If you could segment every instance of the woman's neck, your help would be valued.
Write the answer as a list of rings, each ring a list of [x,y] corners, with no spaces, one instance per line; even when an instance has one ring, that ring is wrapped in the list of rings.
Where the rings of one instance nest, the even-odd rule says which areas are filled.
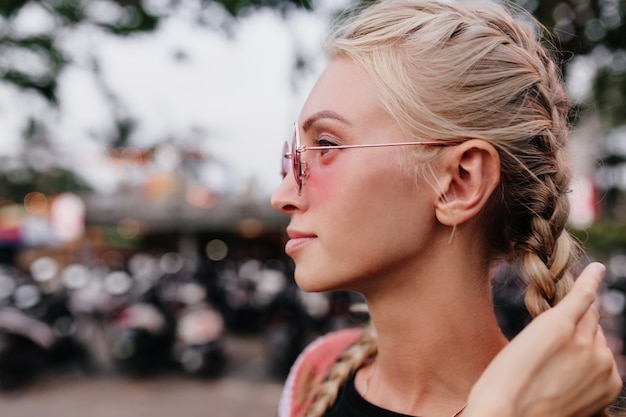
[[[378,355],[372,363],[364,367],[357,375],[356,387],[367,400],[381,407],[405,414],[429,417],[450,416],[463,405],[472,386],[491,360],[507,343],[498,326],[490,298],[487,271],[476,267],[463,268],[464,272],[460,271],[453,265],[442,264],[430,273],[403,277],[393,286],[386,285],[384,291],[365,293],[373,323],[378,333]]]

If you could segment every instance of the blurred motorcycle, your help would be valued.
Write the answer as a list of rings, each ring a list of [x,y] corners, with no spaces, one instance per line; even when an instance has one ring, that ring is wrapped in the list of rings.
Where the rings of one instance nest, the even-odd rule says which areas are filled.
[[[305,345],[307,336],[310,329],[310,321],[298,296],[299,290],[293,281],[289,281],[281,266],[275,263],[271,263],[259,271],[255,295],[256,304],[263,313],[263,330],[262,334],[266,352],[268,370],[271,375],[282,379],[286,376],[291,366]]]
[[[218,376],[224,368],[226,357],[224,346],[224,321],[220,314],[213,308],[205,303],[198,303],[181,311],[178,317],[177,332],[177,337],[174,349],[174,357],[185,373],[198,376]]]
[[[206,282],[210,277],[185,269],[177,254],[169,253],[164,256],[165,264],[164,270],[169,271],[161,285],[163,297],[168,308],[176,319],[176,334],[173,349],[173,358],[175,362],[184,373],[195,376],[208,377],[218,376],[223,370],[227,357],[224,344],[225,338],[225,324],[223,316],[213,305],[209,296],[209,288],[213,288],[210,282]]]
[[[67,295],[61,287],[53,290],[44,286],[40,278],[36,275],[32,277],[19,272],[14,268],[2,265],[0,269],[0,388],[5,389],[17,388],[26,384],[47,371],[77,364],[81,366],[84,371],[87,367],[88,356],[84,347],[75,337],[75,318],[67,306]]]
[[[173,318],[159,299],[156,288],[150,288],[128,304],[113,312],[109,320],[109,342],[114,365],[119,372],[136,376],[146,376],[171,365],[170,355],[174,338],[175,324]]]

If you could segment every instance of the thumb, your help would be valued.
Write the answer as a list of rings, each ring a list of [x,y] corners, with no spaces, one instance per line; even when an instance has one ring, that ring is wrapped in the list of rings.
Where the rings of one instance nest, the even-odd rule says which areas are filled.
[[[582,272],[576,280],[570,292],[564,297],[562,301],[555,306],[552,310],[560,310],[559,316],[570,320],[574,323],[578,323],[589,309],[595,300],[601,282],[606,270],[604,264],[595,262],[588,265]]]

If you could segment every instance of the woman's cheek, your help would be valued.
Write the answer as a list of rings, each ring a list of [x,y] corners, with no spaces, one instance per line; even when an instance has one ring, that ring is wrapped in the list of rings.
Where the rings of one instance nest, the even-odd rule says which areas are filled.
[[[343,185],[342,180],[342,167],[336,166],[339,164],[330,164],[317,167],[315,174],[311,173],[304,186],[304,187],[309,188],[309,195],[315,199],[315,201],[327,201],[337,195],[337,192],[341,190]]]

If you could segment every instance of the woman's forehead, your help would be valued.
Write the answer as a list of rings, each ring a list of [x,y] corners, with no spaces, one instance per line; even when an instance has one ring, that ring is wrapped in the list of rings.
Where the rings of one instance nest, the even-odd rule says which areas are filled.
[[[301,127],[310,124],[310,120],[318,119],[320,115],[333,115],[336,120],[354,124],[380,117],[380,112],[384,111],[372,81],[352,60],[345,58],[336,58],[331,60],[311,91],[303,107],[300,118]]]

